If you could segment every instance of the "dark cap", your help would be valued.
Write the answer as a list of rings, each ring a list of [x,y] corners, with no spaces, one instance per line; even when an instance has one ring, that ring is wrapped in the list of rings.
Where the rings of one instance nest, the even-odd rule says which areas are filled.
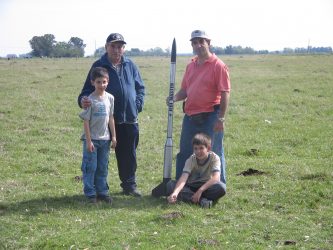
[[[106,43],[109,43],[120,42],[124,44],[126,44],[125,40],[124,42],[124,38],[121,34],[117,33],[111,33],[107,38]]]

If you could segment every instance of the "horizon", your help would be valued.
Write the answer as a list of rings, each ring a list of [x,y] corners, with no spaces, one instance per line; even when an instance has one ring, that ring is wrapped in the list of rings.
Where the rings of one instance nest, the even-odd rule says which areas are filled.
[[[235,45],[231,45],[233,47],[240,46],[243,48],[247,48],[248,47],[252,49],[256,52],[263,51],[268,51],[269,54],[273,54],[277,52],[282,53],[286,49],[293,49],[291,50],[299,49],[318,48],[322,48],[322,47],[326,48],[329,47],[329,48],[333,49],[331,46],[326,46],[328,47],[323,46],[318,46],[314,47],[310,46],[306,47],[294,47],[296,48],[286,47],[279,50],[274,50],[272,51],[263,49],[261,50],[257,50],[248,46],[243,46],[239,45],[233,46]],[[0,58],[7,58],[10,56],[16,56],[19,58],[20,56],[29,55],[32,51],[31,49],[29,52],[17,54],[13,53],[9,53],[4,56],[1,56],[0,54]],[[177,55],[180,56],[185,55],[185,56],[189,55],[193,55],[193,52],[177,52]],[[158,46],[155,46],[155,47],[147,49],[148,50],[142,50],[139,48],[137,48],[141,51],[147,51],[150,49],[158,48],[162,48]],[[94,53],[86,55],[86,51],[84,57],[93,57],[94,55]],[[130,52],[130,48],[129,50],[125,48],[125,56],[127,51]],[[56,41],[59,42],[64,42],[62,41]],[[215,47],[220,47],[218,46],[212,46]],[[227,45],[227,46],[231,46],[229,45]],[[222,48],[225,49],[225,47]],[[162,50],[165,51],[165,49]],[[235,55],[237,54],[232,54]]]

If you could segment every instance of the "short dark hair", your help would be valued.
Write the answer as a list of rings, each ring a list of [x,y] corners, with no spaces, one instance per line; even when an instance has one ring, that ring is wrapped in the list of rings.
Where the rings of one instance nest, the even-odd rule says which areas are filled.
[[[195,134],[195,135],[192,140],[192,146],[197,145],[203,145],[208,148],[209,147],[211,147],[211,139],[207,134],[203,133],[199,133]]]
[[[108,69],[106,69],[102,67],[96,67],[92,69],[90,75],[90,79],[93,81],[97,80],[95,79],[100,77],[104,77],[108,79],[109,79],[109,74],[107,70]]]

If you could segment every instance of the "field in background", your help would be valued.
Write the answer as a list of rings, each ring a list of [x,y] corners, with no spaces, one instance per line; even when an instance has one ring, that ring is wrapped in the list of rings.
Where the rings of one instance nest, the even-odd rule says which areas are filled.
[[[229,65],[232,84],[231,102],[227,118],[225,136],[225,147],[227,163],[227,194],[213,209],[205,210],[188,204],[167,205],[164,198],[156,199],[151,197],[151,190],[162,181],[164,143],[166,138],[167,110],[165,102],[169,87],[169,57],[137,57],[131,58],[138,64],[146,85],[147,92],[144,110],[140,115],[140,141],[138,151],[138,185],[144,196],[141,200],[122,196],[113,151],[109,168],[109,183],[114,202],[112,207],[102,204],[96,206],[87,204],[82,194],[82,182],[76,177],[80,176],[82,123],[78,117],[79,109],[76,101],[93,59],[54,59],[0,60],[0,249],[268,249],[272,248],[305,249],[331,249],[333,244],[333,189],[333,55],[308,55],[300,56],[260,55],[254,56],[228,56],[221,58]],[[181,104],[176,102],[174,118],[174,156],[177,153],[182,115]],[[177,57],[176,90],[178,90],[188,57]],[[248,175],[249,169],[260,170],[262,174]]]

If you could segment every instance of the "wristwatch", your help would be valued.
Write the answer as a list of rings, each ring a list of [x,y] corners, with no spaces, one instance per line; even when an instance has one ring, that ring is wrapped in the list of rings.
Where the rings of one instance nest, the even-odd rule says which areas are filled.
[[[223,117],[219,117],[218,120],[222,122],[222,123],[225,122],[225,118]]]

